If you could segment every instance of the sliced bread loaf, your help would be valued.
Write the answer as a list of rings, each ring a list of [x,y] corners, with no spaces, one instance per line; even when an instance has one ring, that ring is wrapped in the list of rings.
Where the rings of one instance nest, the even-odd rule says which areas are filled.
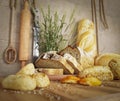
[[[74,47],[69,46],[59,52],[60,55],[65,56],[63,55],[67,53],[71,55],[72,55],[83,68],[84,70],[84,68],[88,68],[89,66],[93,66],[94,64],[94,59],[90,57],[87,53],[80,48],[78,47],[72,48]]]
[[[57,54],[49,53],[50,54],[46,53],[42,55],[41,56],[41,57],[36,60],[35,65],[36,67],[45,68],[57,68],[55,69],[59,68],[63,68],[64,69],[64,73],[69,74],[73,74],[74,73],[74,69],[70,66],[72,65],[69,65],[65,58]]]
[[[83,67],[77,62],[76,58],[75,58],[71,55],[69,53],[65,53],[63,56],[72,67],[74,68],[75,74],[77,74],[83,70]]]

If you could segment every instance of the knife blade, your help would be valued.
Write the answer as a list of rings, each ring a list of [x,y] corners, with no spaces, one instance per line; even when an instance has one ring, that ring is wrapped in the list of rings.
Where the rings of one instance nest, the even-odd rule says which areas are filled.
[[[39,43],[38,45],[39,41],[40,29],[40,12],[38,8],[37,9],[35,0],[33,0],[33,5],[35,6],[32,7],[33,19],[33,28],[32,26],[33,34],[33,55],[32,53],[33,57],[33,62],[35,62],[35,61],[39,56]]]

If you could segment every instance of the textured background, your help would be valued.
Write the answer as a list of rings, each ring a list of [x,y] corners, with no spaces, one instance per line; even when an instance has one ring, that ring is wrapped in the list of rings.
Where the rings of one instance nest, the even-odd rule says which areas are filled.
[[[99,52],[102,53],[116,53],[120,54],[120,44],[119,46],[120,40],[120,0],[104,0],[105,5],[105,9],[107,20],[109,25],[109,29],[105,30],[102,25],[100,21],[99,16],[98,0],[96,0],[97,2],[97,13],[98,17],[97,17],[99,25]],[[63,15],[65,12],[68,17],[69,17],[71,13],[71,12],[75,7],[75,23],[82,19],[82,18],[86,18],[91,19],[91,5],[90,1],[92,0],[37,0],[37,7],[38,7],[42,6],[45,10],[49,4],[51,8],[51,12],[58,11],[60,15]],[[9,4],[9,0],[0,0],[0,76],[4,76],[17,72],[20,68],[20,63],[18,60],[13,64],[6,64],[3,59],[4,52],[8,44],[9,30],[9,23],[10,13]],[[23,0],[16,0],[18,1],[17,4],[16,14],[14,26],[15,28],[13,35],[13,44],[17,49],[18,51],[19,37],[19,21],[20,17],[21,1]],[[30,50],[30,54],[31,56],[31,52]],[[29,61],[31,60],[30,58]]]

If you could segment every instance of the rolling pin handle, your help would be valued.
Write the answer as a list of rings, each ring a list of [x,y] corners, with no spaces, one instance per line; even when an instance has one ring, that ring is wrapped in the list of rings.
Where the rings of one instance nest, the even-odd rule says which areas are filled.
[[[22,68],[26,65],[26,61],[21,61],[21,68]]]

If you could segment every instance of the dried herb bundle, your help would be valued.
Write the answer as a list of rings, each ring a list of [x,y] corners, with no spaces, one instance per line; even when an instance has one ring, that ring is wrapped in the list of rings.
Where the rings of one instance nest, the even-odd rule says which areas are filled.
[[[43,19],[43,23],[42,21],[40,27],[41,29],[39,37],[39,50],[41,54],[41,52],[52,51],[57,51],[62,50],[60,49],[66,46],[64,46],[67,40],[64,38],[62,32],[63,34],[63,28],[65,32],[67,30],[69,30],[67,29],[71,26],[70,25],[73,21],[74,10],[72,13],[69,20],[69,24],[68,25],[65,23],[66,17],[65,13],[61,18],[60,18],[57,12],[57,10],[52,16],[50,9],[51,11],[50,6],[48,6],[48,8],[47,13],[44,12],[42,8],[41,7],[41,12]]]

